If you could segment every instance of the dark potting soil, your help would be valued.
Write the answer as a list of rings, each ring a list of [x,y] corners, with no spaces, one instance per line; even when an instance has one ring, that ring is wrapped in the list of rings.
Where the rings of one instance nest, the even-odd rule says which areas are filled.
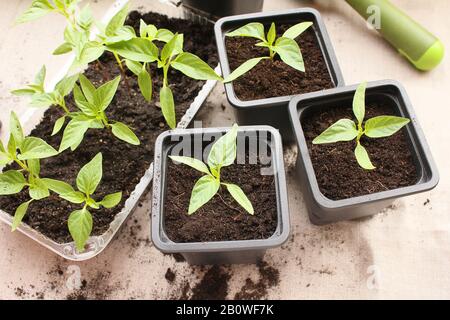
[[[339,119],[348,118],[355,121],[351,105],[345,105],[314,111],[305,115],[301,120],[304,133],[320,191],[327,197],[333,200],[343,199],[413,185],[418,181],[418,175],[414,160],[408,142],[407,133],[405,127],[391,137],[373,139],[363,136],[361,143],[367,150],[370,158],[376,169],[372,170],[365,170],[358,165],[354,155],[355,141],[329,144],[313,145],[312,140]],[[385,98],[379,98],[366,104],[366,119],[382,115],[396,115],[394,102]]]
[[[140,94],[136,77],[129,72],[127,78],[128,88],[123,78],[113,101],[106,111],[108,118],[126,123],[132,128],[141,141],[141,146],[133,146],[115,138],[108,130],[90,129],[86,134],[82,144],[72,153],[69,149],[56,157],[41,160],[41,176],[63,180],[74,185],[77,173],[81,167],[89,161],[100,151],[103,155],[103,178],[95,194],[95,199],[99,200],[108,193],[123,191],[122,203],[111,209],[91,210],[94,222],[92,235],[99,235],[105,232],[117,213],[121,211],[125,202],[153,160],[154,142],[160,133],[169,129],[165,122],[159,107],[159,90],[161,86],[162,76],[160,70],[152,69],[153,85],[153,100],[148,104]],[[172,19],[156,13],[141,14],[135,11],[130,13],[127,23],[138,29],[140,17],[148,23],[154,24],[159,28],[165,28],[185,34],[185,50],[198,55],[214,68],[218,62],[212,25],[207,26],[180,19]],[[61,243],[71,241],[67,225],[68,216],[74,210],[79,209],[79,205],[75,205],[59,198],[52,194],[49,198],[32,202],[24,219],[28,225],[54,240]],[[170,87],[173,91],[176,107],[177,121],[183,115],[205,82],[189,79],[176,70],[171,70],[169,76]],[[97,86],[119,75],[119,70],[112,56],[106,53],[101,59],[101,64],[92,63],[84,74]],[[60,144],[62,133],[50,136],[55,120],[63,114],[58,108],[50,108],[45,113],[42,120],[30,134],[42,138],[58,150]],[[0,207],[5,211],[13,214],[18,206],[29,199],[27,190],[16,195],[0,197]],[[75,109],[72,97],[68,97],[67,102],[70,109]],[[6,171],[12,166],[7,166]]]
[[[277,211],[274,175],[261,175],[262,164],[236,164],[223,168],[221,174],[222,181],[236,184],[240,186],[251,202],[255,211],[254,215],[248,214],[229,194],[227,190],[222,187],[216,195],[206,204],[189,217],[188,210],[191,193],[196,181],[203,175],[197,171],[181,164],[174,164],[171,160],[168,165],[167,180],[167,196],[164,206],[164,228],[169,238],[176,243],[237,240],[266,239],[273,235],[277,226]]]
[[[319,45],[317,37],[311,26],[296,39],[300,47],[304,61],[306,72],[302,72],[295,69],[284,63],[277,55],[273,61],[269,59],[262,60],[257,66],[247,73],[233,82],[233,88],[238,98],[243,101],[263,99],[265,98],[286,96],[311,92],[332,88],[335,86],[329,73],[326,62]],[[226,37],[226,49],[231,72],[246,61],[252,58],[268,56],[268,49],[254,45],[260,40],[243,37]],[[278,36],[280,36],[292,25],[281,25],[276,27]]]

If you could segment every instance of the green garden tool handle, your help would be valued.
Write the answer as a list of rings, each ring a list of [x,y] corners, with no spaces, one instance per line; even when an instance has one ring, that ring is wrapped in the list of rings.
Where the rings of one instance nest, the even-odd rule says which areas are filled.
[[[380,28],[376,30],[393,46],[413,64],[417,69],[426,71],[434,68],[440,63],[444,55],[444,45],[440,40],[419,24],[387,0],[345,0],[366,20],[378,11],[380,14]]]

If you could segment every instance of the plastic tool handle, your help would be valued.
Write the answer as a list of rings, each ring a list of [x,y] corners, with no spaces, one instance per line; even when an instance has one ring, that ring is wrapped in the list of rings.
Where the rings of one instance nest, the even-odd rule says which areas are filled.
[[[366,20],[379,10],[380,16],[380,28],[376,30],[418,69],[426,71],[434,68],[440,63],[444,56],[444,45],[440,40],[390,2],[387,0],[345,0]]]

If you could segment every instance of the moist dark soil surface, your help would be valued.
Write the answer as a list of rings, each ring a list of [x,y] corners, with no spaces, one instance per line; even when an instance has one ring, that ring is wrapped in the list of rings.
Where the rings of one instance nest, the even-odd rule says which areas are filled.
[[[406,127],[390,137],[373,139],[363,136],[361,143],[367,150],[370,158],[376,169],[372,170],[365,170],[358,165],[354,155],[355,141],[329,144],[313,145],[312,140],[339,119],[346,118],[356,121],[353,114],[351,105],[343,105],[305,113],[301,120],[302,125],[310,155],[320,190],[325,196],[333,200],[337,200],[389,190],[407,186],[414,185],[418,179],[418,175],[414,160],[409,146]],[[366,119],[382,115],[395,115],[395,105],[393,101],[379,97],[366,104]]]
[[[203,175],[199,172],[187,166],[169,161],[167,176],[167,196],[164,207],[164,228],[169,238],[176,243],[237,240],[266,239],[273,235],[277,226],[277,211],[274,175],[261,175],[261,164],[236,164],[222,168],[221,177],[222,182],[234,183],[240,186],[251,202],[255,211],[254,215],[248,214],[229,194],[227,190],[222,187],[216,195],[206,204],[193,214],[188,216],[188,210],[191,193],[196,181]]]
[[[317,91],[335,87],[329,72],[316,35],[311,26],[296,39],[300,47],[305,65],[305,73],[297,70],[284,63],[277,54],[274,60],[267,59],[263,60],[255,67],[247,73],[233,82],[233,87],[236,94],[239,99],[244,101],[255,100],[273,97],[280,97]],[[246,61],[252,58],[268,56],[268,49],[254,45],[260,40],[243,37],[226,37],[226,47],[228,59],[231,71],[235,70],[239,66]],[[292,25],[281,25],[276,28],[279,37]],[[269,26],[265,26],[267,31]]]
[[[133,146],[115,138],[109,130],[89,129],[82,143],[73,153],[69,149],[56,157],[41,160],[41,177],[46,177],[63,180],[74,185],[77,174],[80,168],[94,157],[100,151],[103,155],[103,178],[94,196],[98,201],[107,194],[118,191],[123,191],[122,203],[111,209],[90,210],[94,219],[92,235],[99,235],[105,232],[117,213],[121,211],[125,201],[130,195],[153,160],[155,139],[160,133],[169,129],[165,122],[159,107],[159,91],[162,81],[161,70],[152,69],[153,85],[153,100],[149,103],[141,96],[136,79],[128,70],[128,89],[123,78],[113,101],[106,111],[109,119],[123,122],[132,128],[141,142],[141,146]],[[175,32],[185,33],[185,51],[191,52],[199,56],[214,68],[218,62],[212,26],[206,26],[179,19],[173,19],[154,13],[141,14],[131,11],[127,23],[138,30],[140,17],[148,23],[154,24],[159,28],[167,28]],[[60,199],[55,194],[46,199],[32,202],[24,219],[27,224],[55,241],[62,243],[72,241],[67,226],[68,215],[74,210],[79,209],[79,205],[75,205]],[[169,81],[176,102],[177,121],[183,115],[205,82],[189,79],[176,70],[170,70]],[[119,75],[119,70],[112,56],[106,53],[101,59],[101,63],[92,63],[84,74],[97,86]],[[45,112],[42,120],[30,134],[42,138],[58,150],[62,134],[51,136],[53,124],[63,113],[57,108],[53,107]],[[5,211],[13,214],[18,206],[29,199],[28,191],[24,190],[17,195],[0,197],[0,207]],[[72,97],[68,97],[67,102],[70,109],[75,109]]]

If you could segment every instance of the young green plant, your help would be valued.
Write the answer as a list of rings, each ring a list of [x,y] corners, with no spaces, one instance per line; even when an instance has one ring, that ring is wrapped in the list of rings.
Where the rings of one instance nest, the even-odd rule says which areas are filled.
[[[229,37],[249,37],[258,39],[261,42],[256,43],[256,46],[268,48],[269,54],[268,56],[253,58],[248,60],[242,64],[229,75],[225,78],[224,82],[230,82],[238,78],[252,69],[260,62],[265,59],[269,59],[273,60],[277,54],[283,62],[295,69],[305,73],[304,62],[300,48],[295,39],[303,33],[308,28],[314,23],[310,22],[302,22],[295,25],[286,30],[281,37],[277,38],[276,27],[273,21],[266,35],[263,23],[253,22],[246,25],[226,34]]]
[[[50,179],[46,179],[48,188],[58,194],[62,198],[72,203],[82,205],[82,208],[74,211],[70,214],[68,221],[68,228],[78,250],[83,251],[86,243],[92,231],[93,223],[92,215],[87,208],[95,209],[106,208],[111,208],[117,205],[121,200],[122,196],[122,192],[118,192],[106,195],[101,201],[96,201],[93,196],[102,178],[102,154],[98,153],[92,160],[81,168],[77,176],[76,181],[77,191],[68,183]]]
[[[353,112],[356,119],[357,123],[349,119],[341,119],[333,124],[312,141],[313,144],[322,144],[335,143],[341,141],[351,141],[356,139],[356,147],[354,151],[355,156],[358,163],[361,167],[367,170],[372,170],[376,168],[371,161],[367,151],[362,145],[360,140],[364,135],[370,138],[378,138],[387,137],[393,135],[410,122],[410,120],[406,118],[395,116],[378,116],[368,119],[363,123],[365,115],[365,100],[366,82],[360,84],[357,88],[353,98]]]
[[[35,77],[34,83],[30,84],[25,88],[14,90],[11,93],[18,96],[30,96],[31,98],[30,107],[44,107],[57,106],[63,109],[66,117],[70,112],[66,105],[65,98],[73,89],[79,75],[77,74],[70,76],[66,76],[56,84],[55,89],[51,92],[46,92],[44,86],[46,74],[46,69],[44,65]]]
[[[216,141],[213,145],[208,156],[207,165],[198,159],[181,156],[168,156],[174,161],[187,165],[204,174],[196,183],[192,191],[189,205],[188,214],[192,214],[205,204],[210,201],[219,190],[221,185],[226,187],[230,194],[237,202],[241,206],[250,214],[254,215],[254,209],[250,201],[240,187],[234,184],[221,182],[221,168],[232,165],[236,159],[237,137],[238,127],[235,123],[230,131]]]
[[[96,88],[82,73],[79,78],[81,86],[81,89],[76,83],[73,92],[75,103],[79,111],[70,113],[71,119],[64,130],[62,139],[59,151],[61,152],[69,148],[73,151],[77,148],[82,141],[85,133],[89,129],[111,129],[112,134],[117,138],[133,145],[140,145],[139,139],[127,125],[121,122],[108,119],[105,112],[112,101],[117,90],[120,80],[120,76]]]
[[[174,34],[172,38],[164,45],[161,52],[150,39],[144,38],[137,38],[126,41],[119,42],[108,46],[108,48],[117,51],[120,55],[129,60],[140,63],[148,63],[157,62],[157,67],[163,70],[163,83],[159,93],[161,110],[166,121],[170,128],[176,128],[176,119],[174,97],[169,85],[168,76],[170,68],[176,69],[192,79],[201,80],[223,80],[209,65],[194,54],[183,51],[184,39],[183,34]],[[134,63],[134,67],[129,63],[130,70],[135,73],[145,70],[144,65]],[[148,75],[146,82],[151,83]]]
[[[0,174],[0,195],[10,195],[19,193],[27,186],[30,199],[18,206],[15,212],[12,224],[12,232],[18,227],[26,213],[31,202],[35,200],[40,200],[49,196],[49,188],[45,178],[40,178],[40,159],[47,158],[59,154],[56,150],[40,138],[29,136],[25,137],[20,123],[16,114],[12,112],[10,118],[10,125],[11,133],[6,149],[0,141],[0,165],[2,166],[12,162],[17,163],[19,170],[8,170]]]

